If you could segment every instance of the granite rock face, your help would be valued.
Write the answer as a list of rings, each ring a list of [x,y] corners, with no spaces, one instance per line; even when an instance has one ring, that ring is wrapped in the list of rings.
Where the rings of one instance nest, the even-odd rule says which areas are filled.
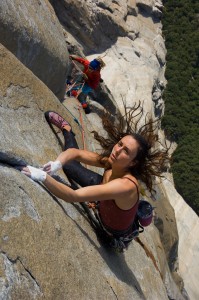
[[[8,49],[26,66],[51,89],[56,96],[62,99],[64,95],[65,79],[67,75],[68,57],[67,48],[64,39],[62,28],[55,14],[53,9],[48,0],[36,1],[29,0],[25,1],[13,0],[2,0],[0,3],[0,42]]]
[[[89,1],[50,1],[61,23],[64,27],[63,32],[48,1],[36,1],[31,7],[30,2],[21,5],[21,15],[25,18],[34,13],[34,21],[30,18],[28,30],[25,21],[21,23],[20,30],[27,39],[22,47],[13,46],[6,33],[14,33],[11,18],[8,17],[13,7],[19,7],[18,1],[1,2],[0,18],[3,25],[0,30],[4,37],[2,42],[5,47],[0,46],[0,70],[1,74],[0,89],[0,133],[1,137],[0,150],[1,205],[0,215],[1,228],[0,247],[0,299],[65,299],[66,295],[70,299],[152,299],[188,299],[186,292],[197,299],[197,287],[193,279],[193,285],[185,275],[188,269],[187,265],[191,265],[192,279],[197,278],[197,263],[197,241],[191,252],[178,240],[187,222],[182,224],[180,212],[177,216],[177,228],[175,216],[172,188],[159,181],[155,192],[157,200],[153,205],[157,207],[154,224],[147,228],[137,241],[133,242],[126,253],[121,255],[108,251],[96,236],[82,211],[80,206],[67,204],[49,194],[43,186],[34,182],[19,172],[15,167],[27,163],[38,167],[55,158],[62,151],[63,137],[57,130],[53,131],[45,121],[44,112],[48,110],[57,111],[70,122],[76,135],[79,147],[83,148],[82,131],[74,119],[82,120],[85,132],[86,148],[92,150],[99,149],[90,133],[92,129],[101,130],[101,111],[108,101],[112,114],[118,109],[123,112],[122,97],[130,107],[141,100],[145,112],[155,117],[163,114],[164,106],[162,92],[166,83],[164,76],[165,60],[165,51],[160,22],[162,5],[161,1]],[[80,110],[75,98],[66,98],[62,105],[55,95],[62,95],[68,65],[68,54],[65,48],[66,43],[70,52],[84,54],[91,58],[101,55],[107,65],[102,71],[104,82],[96,93],[96,98],[91,102],[94,108],[93,112],[87,116]],[[47,70],[45,60],[36,59],[35,53],[30,54],[28,45],[32,43],[35,25],[40,26],[41,15],[45,14],[44,31],[39,27],[38,34],[42,34],[45,41],[49,39],[49,30],[57,45],[56,51],[52,39],[46,47],[51,59]],[[38,75],[17,55],[22,49],[24,57],[32,56],[40,68]],[[48,71],[48,79],[53,77],[55,72],[58,82],[55,87],[44,80]],[[183,292],[183,282],[178,273],[178,268],[185,282],[185,289]],[[104,93],[109,94],[106,99],[99,99]],[[61,171],[60,176],[67,182],[65,175]],[[182,261],[185,251],[187,260]],[[57,58],[61,64],[54,64]],[[176,201],[180,198],[175,193]],[[181,198],[182,210],[184,204]]]
[[[179,271],[183,278],[184,282],[184,286],[191,300],[192,299],[197,299],[199,294],[198,287],[197,273],[198,273],[199,247],[198,240],[199,242],[199,221],[198,217],[194,211],[185,203],[183,199],[176,191],[170,176],[168,176],[163,182],[164,187],[167,192],[169,198],[172,205],[175,210],[175,214],[176,218],[178,231],[179,235],[179,245],[178,249],[179,263]]]

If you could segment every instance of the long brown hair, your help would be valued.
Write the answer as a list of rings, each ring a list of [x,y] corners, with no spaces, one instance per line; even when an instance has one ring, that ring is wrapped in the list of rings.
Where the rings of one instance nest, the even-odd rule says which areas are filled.
[[[169,149],[166,144],[166,141],[164,147],[158,138],[158,130],[160,127],[160,119],[154,120],[146,115],[143,126],[139,124],[143,121],[143,110],[140,104],[136,105],[129,109],[124,105],[125,113],[121,115],[113,120],[113,117],[107,112],[105,112],[102,118],[102,123],[104,128],[107,133],[107,137],[102,137],[95,131],[93,131],[95,139],[99,142],[103,150],[100,158],[100,162],[103,163],[107,157],[109,157],[114,146],[116,144],[126,135],[130,135],[138,142],[139,146],[135,160],[135,165],[129,168],[130,173],[138,179],[144,182],[151,192],[152,188],[153,176],[161,177],[163,172],[168,168],[170,158],[168,153]]]

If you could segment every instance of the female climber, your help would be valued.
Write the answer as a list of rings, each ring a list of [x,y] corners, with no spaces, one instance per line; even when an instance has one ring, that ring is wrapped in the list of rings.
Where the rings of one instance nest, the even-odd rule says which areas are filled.
[[[98,202],[99,218],[104,228],[109,232],[114,234],[121,235],[128,232],[132,226],[137,211],[139,200],[139,185],[138,181],[142,181],[150,191],[152,190],[153,176],[160,176],[168,162],[169,157],[167,147],[160,150],[157,146],[158,140],[156,123],[150,119],[142,126],[138,130],[138,125],[142,111],[139,105],[129,110],[126,109],[125,115],[117,118],[114,123],[110,116],[105,115],[103,119],[103,126],[107,133],[107,138],[103,137],[94,131],[94,137],[100,144],[103,150],[101,154],[84,150],[78,149],[74,134],[69,123],[56,113],[51,111],[46,113],[45,116],[48,123],[56,126],[61,129],[65,140],[65,146],[64,150],[55,160],[49,162],[43,166],[43,170],[28,166],[23,168],[22,172],[34,180],[42,182],[48,189],[51,193],[69,203],[78,202]],[[74,181],[82,187],[75,190],[55,180],[51,175],[62,168],[69,179]],[[102,176],[84,167],[81,163],[92,166],[105,169]]]

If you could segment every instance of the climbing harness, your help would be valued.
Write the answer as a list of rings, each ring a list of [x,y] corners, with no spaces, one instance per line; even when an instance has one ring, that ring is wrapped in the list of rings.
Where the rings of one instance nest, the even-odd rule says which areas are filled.
[[[102,240],[105,244],[107,246],[113,249],[117,252],[121,253],[128,248],[130,242],[139,236],[139,234],[143,232],[145,227],[151,224],[153,216],[153,208],[149,202],[142,199],[139,203],[138,210],[134,221],[128,229],[124,231],[119,231],[107,229],[103,224],[100,218],[98,207],[98,202],[92,202],[87,204],[82,202],[81,204],[88,217],[91,224],[95,230],[97,234]],[[142,223],[142,220],[148,218],[148,223]],[[149,221],[150,217],[150,223]]]

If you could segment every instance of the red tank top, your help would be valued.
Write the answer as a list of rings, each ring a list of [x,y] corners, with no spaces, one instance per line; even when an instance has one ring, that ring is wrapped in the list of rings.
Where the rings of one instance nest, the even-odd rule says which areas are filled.
[[[115,202],[114,200],[110,200],[100,201],[99,204],[99,212],[100,218],[103,224],[106,228],[111,230],[111,229],[120,231],[127,230],[133,222],[137,211],[139,199],[139,193],[137,184],[131,179],[127,177],[122,177],[128,179],[134,183],[136,187],[138,195],[138,199],[134,206],[128,210],[124,210],[118,207]]]

